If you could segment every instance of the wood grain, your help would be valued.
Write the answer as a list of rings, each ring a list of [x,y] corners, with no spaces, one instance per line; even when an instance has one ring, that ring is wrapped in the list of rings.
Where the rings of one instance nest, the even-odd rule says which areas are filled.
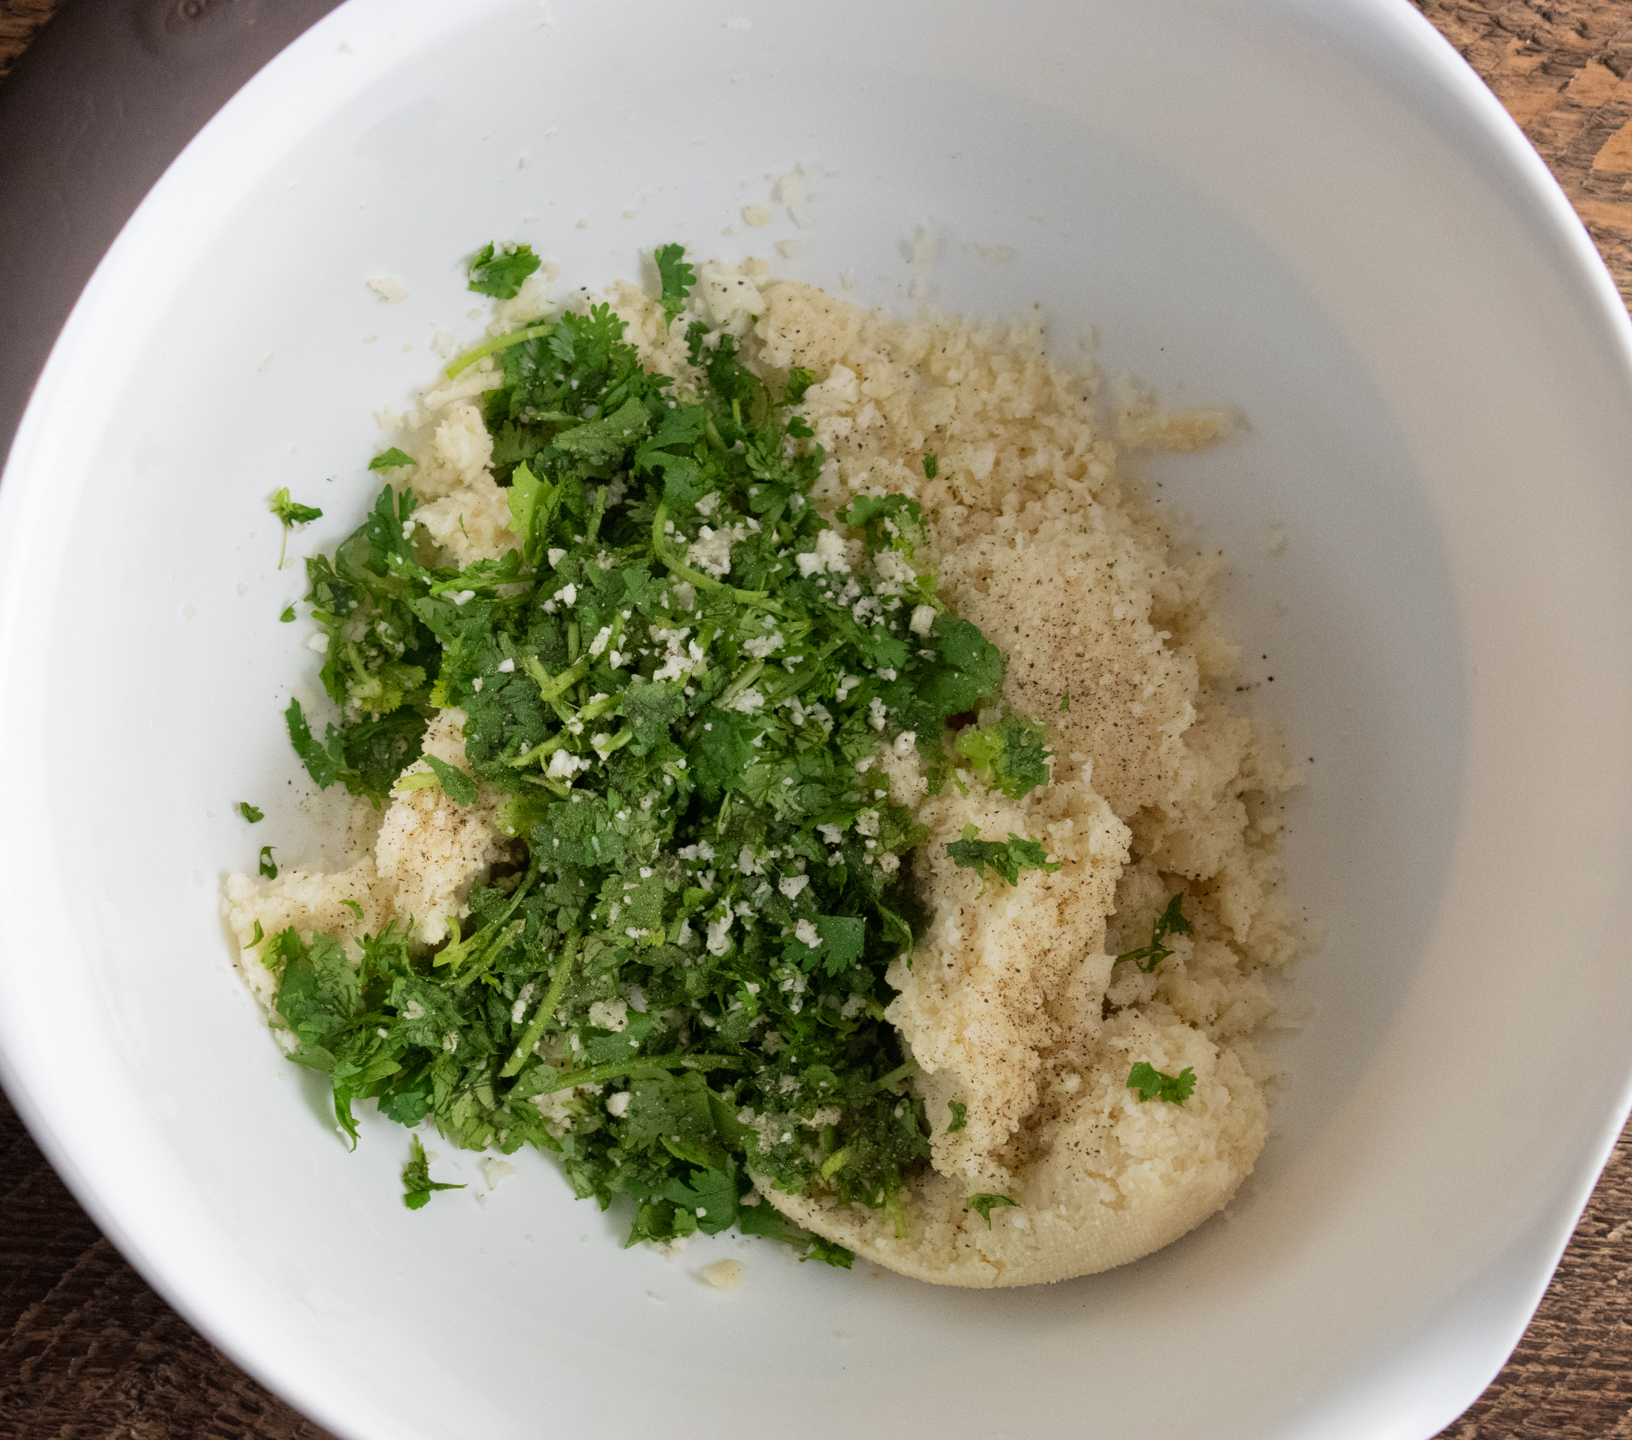
[[[1554,4],[1531,0],[1418,0],[1419,8],[1487,82],[1547,162],[1605,258],[1625,300],[1632,305],[1632,5],[1625,0],[1563,0]]]
[[[58,7],[59,0],[0,0],[0,80],[8,73],[12,64],[28,45],[38,30]]]
[[[325,1440],[325,1433],[269,1394],[195,1334],[118,1255],[69,1196],[9,1107],[0,1099],[0,1440]],[[1419,7],[1491,86],[1551,167],[1607,260],[1624,297],[1632,304],[1632,0],[1418,0]],[[1632,1133],[1631,1127],[1615,1150],[1537,1315],[1513,1357],[1481,1399],[1442,1435],[1448,1440],[1632,1440]],[[57,0],[0,0],[0,77],[57,7]]]

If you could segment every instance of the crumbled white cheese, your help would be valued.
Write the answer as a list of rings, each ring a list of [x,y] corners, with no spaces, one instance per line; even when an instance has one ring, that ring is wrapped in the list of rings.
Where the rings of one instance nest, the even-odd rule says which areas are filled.
[[[496,1187],[500,1180],[515,1172],[516,1166],[504,1158],[489,1155],[478,1162],[490,1191]]]
[[[746,532],[740,526],[727,526],[717,530],[704,524],[699,533],[699,538],[688,546],[687,554],[688,562],[717,579],[723,579],[729,572],[731,547],[743,538]]]
[[[708,922],[706,929],[707,933],[706,946],[710,953],[717,956],[724,954],[731,944],[728,935],[733,917],[727,913],[723,918]]]

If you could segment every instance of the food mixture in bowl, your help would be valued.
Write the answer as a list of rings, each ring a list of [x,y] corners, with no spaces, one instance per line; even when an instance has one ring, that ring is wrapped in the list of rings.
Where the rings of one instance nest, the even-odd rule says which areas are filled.
[[[307,561],[329,716],[289,705],[289,734],[314,780],[354,795],[349,869],[230,877],[224,903],[246,978],[290,1057],[328,1075],[342,1129],[356,1138],[355,1102],[478,1151],[553,1150],[578,1195],[632,1203],[631,1238],[670,1244],[736,1226],[842,1265],[856,1253],[930,1282],[993,1287],[1062,1279],[1125,1263],[1180,1236],[1228,1202],[1264,1145],[1266,1067],[1250,1040],[1276,1013],[1266,980],[1299,946],[1279,885],[1280,798],[1295,778],[1279,743],[1234,705],[1239,655],[1214,610],[1217,559],[1175,543],[1152,500],[1117,471],[1119,446],[1194,450],[1228,432],[1228,411],[1165,412],[1128,388],[1112,428],[1096,410],[1097,376],[1045,360],[1037,328],[872,314],[750,263],[690,265],[669,245],[656,253],[657,298],[629,285],[552,310],[537,259],[527,247],[486,248],[472,264],[472,287],[499,299],[488,341],[452,364],[372,463],[388,480],[365,524],[333,554]],[[403,1178],[410,1207],[439,1190],[417,1136]]]

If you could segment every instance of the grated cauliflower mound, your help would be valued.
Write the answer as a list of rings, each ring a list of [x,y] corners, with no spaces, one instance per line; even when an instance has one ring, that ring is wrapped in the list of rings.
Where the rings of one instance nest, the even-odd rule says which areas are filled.
[[[913,956],[888,974],[899,995],[886,1012],[912,1050],[932,1130],[932,1169],[906,1195],[906,1235],[882,1212],[763,1187],[767,1200],[796,1221],[899,1272],[940,1283],[1002,1287],[1068,1278],[1123,1264],[1172,1241],[1223,1207],[1251,1170],[1266,1137],[1265,1066],[1249,1037],[1276,1017],[1267,977],[1299,952],[1300,932],[1279,892],[1279,799],[1297,778],[1277,739],[1227,707],[1240,656],[1213,608],[1221,568],[1200,550],[1179,551],[1151,503],[1118,473],[1118,445],[1192,451],[1229,433],[1237,421],[1228,410],[1162,411],[1134,385],[1119,391],[1116,441],[1095,416],[1098,375],[1051,365],[1036,325],[988,326],[948,318],[904,321],[865,311],[800,284],[763,283],[745,350],[774,381],[796,364],[816,373],[804,411],[830,457],[815,498],[834,509],[858,493],[909,493],[925,507],[945,601],[1002,649],[1007,665],[1004,700],[1048,727],[1055,784],[1018,802],[979,787],[928,798],[913,756],[883,755],[894,799],[916,805],[933,838],[915,854],[915,881],[934,922]],[[967,825],[1042,839],[1059,872],[1024,872],[1013,890],[950,864],[945,848]],[[1195,933],[1168,941],[1175,952],[1149,976],[1112,958],[1144,944],[1168,897],[1180,890]],[[1125,1080],[1141,1059],[1172,1075],[1191,1066],[1197,1087],[1185,1106],[1141,1101]],[[999,1194],[1018,1202],[982,1217],[965,1203],[971,1194]],[[967,1108],[964,1128],[949,1132],[953,1099]]]
[[[1176,545],[1152,505],[1117,473],[1118,446],[1194,450],[1229,433],[1236,418],[1226,410],[1163,411],[1136,385],[1120,388],[1115,442],[1096,417],[1097,373],[1058,368],[1043,357],[1038,326],[888,318],[770,276],[765,262],[701,263],[694,305],[774,385],[795,365],[817,374],[802,408],[829,458],[813,498],[830,513],[856,493],[914,495],[924,507],[945,600],[1004,651],[1006,702],[1048,727],[1054,783],[1017,801],[976,784],[930,796],[911,743],[882,747],[877,768],[933,834],[914,859],[914,879],[933,922],[915,951],[887,975],[898,994],[887,1011],[921,1068],[914,1080],[932,1126],[932,1166],[905,1195],[906,1234],[884,1212],[760,1186],[767,1201],[799,1223],[901,1273],[937,1283],[990,1287],[1063,1279],[1126,1263],[1172,1241],[1223,1207],[1252,1169],[1266,1137],[1265,1066],[1250,1037],[1276,1018],[1267,978],[1299,952],[1301,935],[1279,891],[1279,798],[1297,779],[1277,740],[1226,705],[1240,657],[1212,607],[1221,572],[1214,558]],[[425,943],[442,940],[473,883],[510,851],[485,785],[475,806],[460,808],[434,787],[395,794],[373,837],[341,872],[229,877],[222,904],[251,990],[270,1013],[276,985],[249,945],[255,926],[355,937],[409,916]],[[426,396],[408,415],[381,414],[416,460],[417,527],[437,564],[499,556],[514,542],[476,397],[502,382],[490,358]],[[1015,888],[952,864],[945,849],[967,826],[1040,838],[1059,870],[1023,872]],[[684,333],[644,291],[621,284],[611,297],[646,365],[691,383]],[[1154,919],[1177,890],[1194,928],[1151,975],[1112,959],[1147,942]],[[1197,1078],[1185,1105],[1140,1101],[1126,1079],[1136,1061]],[[497,310],[495,334],[546,314],[550,264]],[[443,710],[426,734],[426,751],[465,770],[461,711]],[[985,1220],[965,1203],[975,1193],[1011,1198]],[[848,566],[848,549],[833,545],[823,564]],[[965,1107],[965,1125],[950,1131],[953,1100]]]

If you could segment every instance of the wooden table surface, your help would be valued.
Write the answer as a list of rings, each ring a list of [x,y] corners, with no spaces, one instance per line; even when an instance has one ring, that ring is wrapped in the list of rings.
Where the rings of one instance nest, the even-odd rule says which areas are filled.
[[[10,1109],[0,1097],[0,1440],[324,1440],[325,1434],[236,1369],[156,1296],[99,1233],[61,1184]],[[1495,91],[1551,167],[1611,267],[1623,297],[1632,303],[1632,0],[1417,0],[1421,9]],[[1620,1140],[1528,1333],[1498,1378],[1462,1418],[1442,1433],[1451,1440],[1632,1440],[1632,1180],[1631,1126]],[[0,0],[0,77],[56,7],[59,0]]]

